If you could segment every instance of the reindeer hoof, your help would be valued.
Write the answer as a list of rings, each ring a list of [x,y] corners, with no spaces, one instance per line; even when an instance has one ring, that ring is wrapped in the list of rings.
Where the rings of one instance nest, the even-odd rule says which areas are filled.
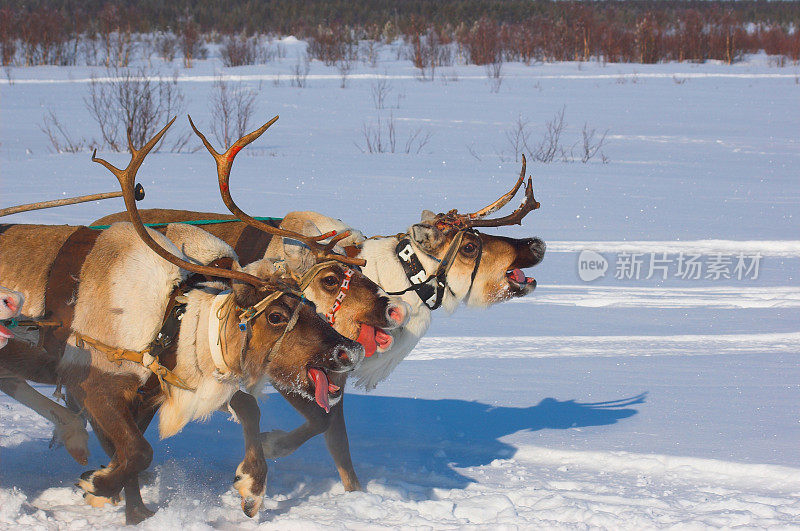
[[[254,517],[258,512],[262,504],[266,488],[266,469],[262,472],[257,472],[252,475],[248,472],[244,472],[245,462],[242,462],[237,468],[236,475],[234,479],[234,487],[238,492],[242,499],[241,503],[243,512],[250,518]],[[263,478],[260,482],[256,476],[260,476]],[[258,485],[261,485],[259,489]]]
[[[135,525],[140,523],[146,519],[152,517],[155,513],[142,504],[131,506],[126,504],[125,512],[126,518],[126,525]]]
[[[96,507],[101,507],[106,503],[110,503],[115,504],[119,501],[121,488],[115,489],[104,488],[98,485],[98,481],[112,469],[104,468],[100,470],[90,470],[81,474],[80,479],[75,485],[86,493],[84,497],[91,506]]]
[[[260,438],[265,459],[276,459],[287,456],[292,453],[292,450],[283,446],[282,441],[288,433],[282,430],[273,430],[268,432],[263,432],[260,434]]]

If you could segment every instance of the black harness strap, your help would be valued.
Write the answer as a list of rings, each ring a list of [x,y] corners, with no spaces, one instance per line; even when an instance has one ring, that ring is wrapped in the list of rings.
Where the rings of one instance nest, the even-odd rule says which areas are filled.
[[[425,306],[433,311],[441,307],[444,295],[446,289],[450,289],[447,283],[447,276],[462,240],[463,233],[472,230],[464,229],[457,234],[440,263],[435,273],[428,276],[415,252],[410,238],[404,235],[394,250],[400,260],[406,276],[411,285],[403,290],[392,292],[386,292],[390,295],[400,295],[411,291],[415,291]],[[470,287],[467,296],[470,293],[480,264],[482,253],[482,241],[478,238],[479,250],[471,276]]]

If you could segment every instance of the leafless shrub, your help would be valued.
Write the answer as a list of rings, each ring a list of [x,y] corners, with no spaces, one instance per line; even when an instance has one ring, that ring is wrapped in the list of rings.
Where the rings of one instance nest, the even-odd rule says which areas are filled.
[[[307,78],[310,71],[310,62],[307,54],[303,54],[303,56],[298,58],[297,63],[291,68],[291,87],[306,88]]]
[[[220,50],[221,56],[224,66],[231,67],[255,64],[258,58],[258,43],[256,37],[249,37],[243,35],[234,35],[226,37]]]
[[[350,60],[345,58],[337,61],[336,66],[340,76],[340,88],[344,89],[347,85],[348,78],[353,66]]]
[[[389,119],[383,122],[379,115],[374,124],[362,123],[362,133],[364,141],[364,145],[355,144],[364,153],[397,153],[397,133],[395,121],[391,114]],[[433,135],[431,132],[423,130],[421,127],[410,132],[404,144],[402,152],[406,154],[415,153],[420,153],[423,148],[429,143]]]
[[[503,80],[502,69],[503,63],[499,56],[498,59],[485,65],[486,72],[490,87],[490,91],[493,93],[498,93]]]
[[[204,44],[197,25],[192,19],[187,19],[182,22],[179,37],[179,43],[184,59],[184,65],[187,69],[192,67],[192,62],[196,59],[201,59],[205,58],[207,54],[207,50]]]
[[[475,150],[474,146],[471,144],[467,144],[466,147],[471,156],[475,158],[476,160],[481,161],[482,161],[481,157],[479,156]]]
[[[687,80],[689,78],[680,78],[675,75],[673,75],[672,78],[673,82],[678,85],[680,85],[684,84]]]
[[[452,68],[449,72],[445,71],[440,73],[440,79],[443,84],[447,85],[451,83],[455,83],[459,81],[458,71]]]
[[[69,133],[55,114],[52,109],[48,109],[48,113],[44,116],[42,124],[40,124],[40,128],[47,136],[55,153],[76,153],[84,150],[88,143],[90,148],[96,147],[93,142],[89,144],[85,138],[76,139]]]
[[[371,92],[373,103],[376,109],[380,110],[385,108],[387,98],[392,90],[391,84],[389,82],[386,78],[381,78],[371,84]]]
[[[530,121],[519,115],[517,120],[511,128],[504,133],[514,154],[514,161],[518,162],[521,154],[525,151],[530,151],[528,144],[529,139],[532,133],[530,129]]]
[[[556,113],[553,119],[545,123],[545,133],[539,144],[534,148],[529,150],[535,160],[544,163],[551,163],[559,153],[563,153],[560,139],[566,125],[564,122],[565,107]]]
[[[255,111],[255,104],[257,92],[241,83],[229,84],[219,77],[214,84],[214,90],[210,97],[210,106],[212,123],[211,130],[217,140],[217,143],[222,145],[227,149],[239,138],[249,132],[249,123]]]
[[[404,152],[409,155],[412,151],[416,154],[420,153],[423,148],[427,145],[432,137],[432,133],[429,131],[425,131],[420,127],[410,133],[404,147]]]
[[[93,35],[83,35],[80,39],[80,48],[84,61],[87,66],[96,66],[101,64],[101,60],[99,50],[99,42]]]
[[[157,54],[161,57],[163,61],[170,63],[173,61],[177,53],[178,45],[178,38],[171,32],[169,33],[160,33],[155,40],[155,46]]]
[[[581,162],[586,163],[599,153],[604,163],[608,160],[600,150],[604,146],[608,132],[608,130],[604,131],[596,140],[596,128],[589,129],[588,124],[584,124],[582,131],[582,139]]]
[[[377,67],[380,53],[381,43],[373,40],[368,40],[360,44],[362,60],[365,65],[369,65],[372,69]]]
[[[108,81],[99,81],[94,77],[89,86],[89,95],[84,98],[85,106],[99,126],[104,144],[114,151],[120,151],[126,147],[122,131],[130,131],[131,138],[135,146],[142,146],[173,116],[182,113],[184,106],[184,96],[175,79],[166,81],[160,75],[153,77],[143,67],[136,70],[126,69],[108,69]],[[188,143],[189,133],[184,133],[171,144],[168,150],[179,151]],[[155,147],[156,151],[163,147],[164,141]]]

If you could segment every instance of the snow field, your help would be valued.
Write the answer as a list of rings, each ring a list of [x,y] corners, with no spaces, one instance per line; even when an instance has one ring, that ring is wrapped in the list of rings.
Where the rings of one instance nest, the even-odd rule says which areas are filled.
[[[396,233],[417,220],[421,210],[478,209],[509,188],[520,169],[505,135],[520,118],[530,121],[531,143],[540,140],[546,120],[565,107],[565,142],[575,143],[584,124],[608,131],[607,162],[528,164],[540,208],[523,225],[494,232],[516,237],[539,235],[549,244],[545,261],[531,272],[540,284],[532,296],[483,311],[462,309],[450,317],[436,315],[430,334],[388,380],[370,395],[348,389],[346,409],[353,459],[365,492],[345,493],[320,437],[270,467],[265,507],[252,521],[243,515],[231,483],[241,455],[241,429],[220,414],[163,442],[148,432],[156,457],[144,480],[143,499],[158,512],[142,528],[240,529],[530,528],[800,528],[800,328],[800,241],[797,234],[800,101],[797,67],[773,68],[760,56],[732,66],[714,64],[612,65],[584,64],[505,65],[500,93],[491,93],[482,67],[456,66],[433,82],[416,81],[414,69],[387,49],[377,70],[359,64],[343,91],[336,71],[314,63],[305,90],[288,86],[297,44],[288,42],[289,58],[266,66],[223,69],[215,58],[177,73],[188,109],[202,129],[209,127],[208,97],[217,74],[259,91],[257,122],[280,113],[281,121],[237,158],[232,193],[245,210],[261,216],[311,208],[346,220],[368,235]],[[0,82],[0,206],[115,189],[114,180],[89,160],[89,153],[53,154],[38,124],[50,107],[77,133],[90,138],[99,136],[82,103],[89,79],[103,70],[46,67],[14,70]],[[62,449],[48,450],[49,424],[6,396],[0,396],[0,527],[56,529],[117,528],[124,522],[121,506],[93,509],[85,505],[72,484],[83,470]],[[611,269],[604,278],[586,284],[577,277],[578,253],[589,248],[611,259],[621,253],[763,254],[758,280],[616,280]],[[139,173],[148,195],[141,206],[225,211],[215,189],[214,164],[204,151],[151,154]],[[395,119],[401,144],[416,127],[434,135],[419,155],[362,153],[364,126],[375,122]],[[119,200],[9,217],[8,222],[84,224],[123,207]],[[301,419],[277,394],[262,399],[262,429],[292,429]],[[382,78],[391,83],[390,109],[374,109],[371,84]],[[90,468],[108,462],[96,441],[92,441]],[[101,156],[117,164],[127,156],[105,152]],[[181,116],[175,132],[189,127]],[[161,65],[166,76],[175,66]]]

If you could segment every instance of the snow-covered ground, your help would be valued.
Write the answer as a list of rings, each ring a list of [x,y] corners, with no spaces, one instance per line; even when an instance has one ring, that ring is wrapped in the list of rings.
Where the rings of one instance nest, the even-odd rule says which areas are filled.
[[[266,66],[223,69],[217,59],[202,60],[191,71],[162,65],[165,75],[176,69],[190,114],[208,130],[208,100],[216,74],[237,78],[258,92],[258,119],[281,115],[279,123],[238,157],[233,173],[233,193],[244,209],[264,216],[311,208],[344,219],[370,235],[398,232],[417,220],[422,209],[480,208],[508,188],[520,170],[507,136],[519,118],[530,121],[530,145],[537,144],[555,113],[565,108],[564,144],[578,142],[583,124],[608,132],[607,162],[528,164],[541,207],[521,226],[496,231],[511,236],[539,235],[550,244],[544,262],[532,271],[540,285],[532,296],[483,311],[461,309],[452,316],[436,315],[430,334],[392,376],[372,393],[349,391],[346,407],[353,458],[365,491],[345,494],[321,438],[271,465],[265,506],[255,520],[244,517],[230,485],[243,448],[240,428],[220,414],[163,442],[149,432],[156,454],[143,491],[145,502],[159,511],[143,528],[211,527],[296,529],[406,527],[458,528],[471,526],[517,528],[800,527],[800,179],[800,67],[773,68],[763,56],[735,65],[505,64],[499,93],[492,92],[482,67],[460,66],[441,69],[433,82],[417,81],[413,67],[387,48],[377,69],[359,63],[343,90],[336,70],[313,62],[305,89],[288,84],[299,44],[287,42],[288,57]],[[116,188],[107,171],[89,161],[90,153],[54,154],[38,125],[50,108],[79,136],[100,137],[83,104],[91,68],[15,68],[0,83],[0,207]],[[49,450],[49,425],[5,396],[0,396],[0,527],[116,527],[124,522],[121,507],[88,508],[72,484],[83,470],[61,449]],[[148,192],[145,207],[181,207],[223,212],[211,159],[204,151],[150,154],[139,175]],[[419,154],[364,154],[364,125],[372,125],[395,120],[399,152],[414,129],[433,135]],[[84,224],[123,207],[114,201],[20,215],[3,221]],[[262,429],[292,429],[301,418],[269,389],[262,403]],[[579,255],[592,249],[608,263],[604,277],[585,283],[579,275]],[[390,88],[386,110],[375,110],[371,92],[382,79]],[[694,254],[704,267],[698,280],[679,268]],[[107,462],[93,440],[91,467]],[[734,271],[740,257],[749,266],[758,255],[758,270]],[[626,265],[633,256],[642,261],[638,276]],[[124,163],[126,155],[103,152],[112,163]],[[729,278],[713,273],[713,263],[725,265]]]

